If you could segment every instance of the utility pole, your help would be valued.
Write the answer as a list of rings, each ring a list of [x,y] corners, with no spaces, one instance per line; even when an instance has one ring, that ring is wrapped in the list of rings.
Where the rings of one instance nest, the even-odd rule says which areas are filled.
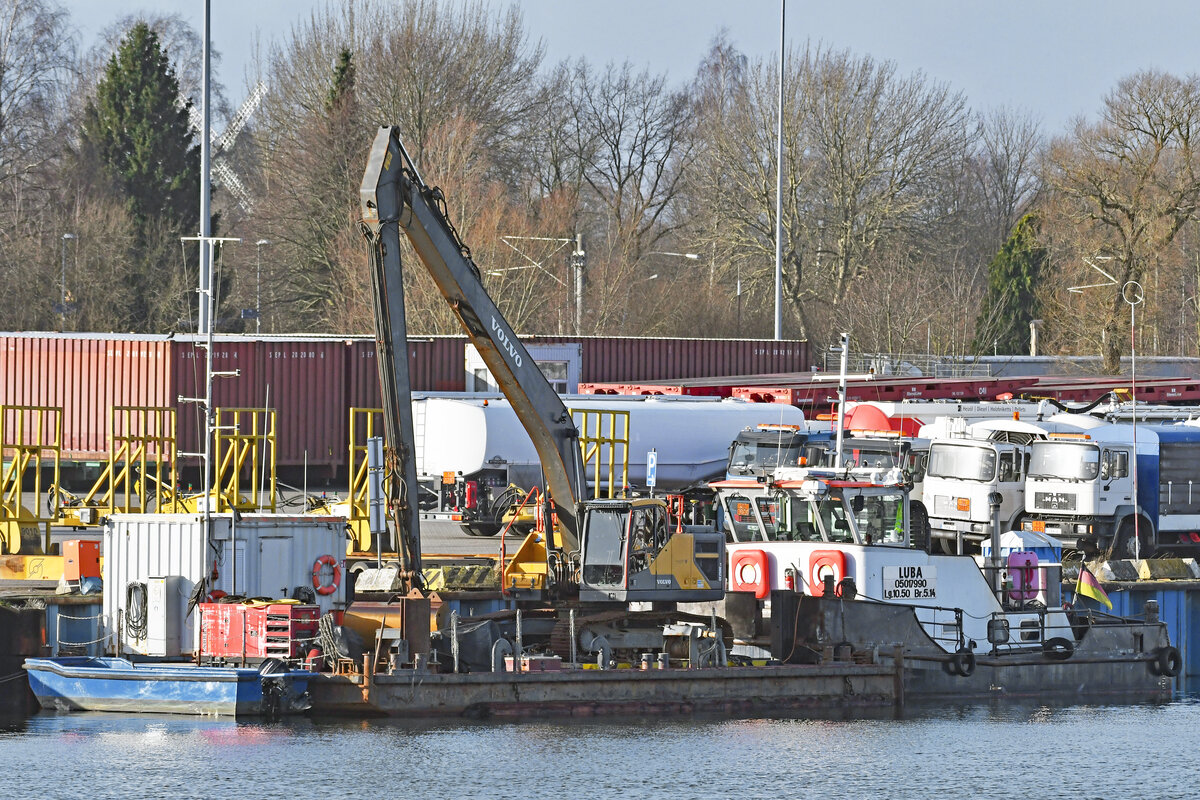
[[[65,331],[65,318],[67,310],[65,282],[66,284],[66,253],[68,240],[74,240],[78,237],[72,233],[64,233],[62,237],[61,279],[60,290],[60,332]]]
[[[211,332],[207,326],[211,323],[212,311],[209,305],[211,294],[211,241],[210,176],[211,160],[210,139],[210,0],[205,0],[204,8],[202,52],[201,129],[200,201],[200,263],[198,321],[197,334],[204,335]]]
[[[777,165],[776,198],[776,227],[775,234],[776,244],[775,267],[774,339],[779,342],[782,338],[782,215],[783,167],[783,98],[785,63],[785,32],[786,0],[781,0],[780,27],[780,52],[777,113]]]
[[[584,286],[584,271],[586,264],[586,251],[584,250],[583,237],[582,233],[577,233],[575,239],[575,249],[571,256],[571,262],[574,272],[574,297],[575,301],[574,316],[574,335],[581,335],[582,327],[583,298]]]

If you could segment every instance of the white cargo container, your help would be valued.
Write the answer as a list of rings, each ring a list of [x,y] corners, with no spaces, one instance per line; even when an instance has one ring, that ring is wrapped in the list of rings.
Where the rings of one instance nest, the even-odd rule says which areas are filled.
[[[115,514],[108,519],[103,530],[104,585],[102,634],[111,642],[121,641],[121,652],[167,656],[188,655],[198,647],[199,631],[196,612],[189,613],[190,600],[200,579],[211,578],[207,591],[273,599],[291,597],[299,587],[314,588],[313,575],[319,557],[333,556],[342,576],[332,594],[315,594],[322,613],[345,606],[345,519],[341,517],[246,514],[235,520],[231,514],[213,515],[210,546],[204,547],[202,516],[178,514]],[[129,586],[155,583],[155,588],[145,616],[156,615],[154,620],[147,619],[141,636],[131,631]],[[162,596],[165,591],[179,596]]]

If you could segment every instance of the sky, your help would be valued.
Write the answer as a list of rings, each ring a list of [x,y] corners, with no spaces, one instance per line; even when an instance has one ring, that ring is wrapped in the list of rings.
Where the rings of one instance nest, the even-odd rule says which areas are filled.
[[[1119,78],[1150,67],[1183,76],[1200,70],[1200,5],[1188,0],[1005,0],[786,0],[785,34],[789,45],[800,46],[809,41],[894,62],[902,75],[919,71],[964,93],[970,106],[981,111],[1003,106],[1030,111],[1050,134],[1065,132],[1076,116],[1094,117]],[[519,0],[531,38],[543,41],[548,63],[581,56],[596,65],[626,61],[669,76],[674,84],[689,80],[715,35],[725,28],[732,43],[751,58],[774,56],[780,45],[780,0]],[[218,78],[234,106],[245,96],[246,70],[251,63],[254,43],[280,40],[326,0],[210,0],[213,46],[223,54]],[[148,8],[181,15],[201,29],[204,0],[61,0],[87,48],[100,31],[120,16]]]

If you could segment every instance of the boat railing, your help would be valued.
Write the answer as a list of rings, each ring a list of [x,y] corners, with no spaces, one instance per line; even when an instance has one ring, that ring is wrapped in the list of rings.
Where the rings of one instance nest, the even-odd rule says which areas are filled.
[[[61,609],[55,615],[55,634],[51,643],[51,655],[55,657],[62,655],[84,655],[93,656],[100,655],[104,644],[110,640],[109,626],[105,624],[108,616],[102,613],[83,615],[74,615],[63,613]],[[63,638],[63,620],[73,623],[85,623],[94,621],[95,625],[87,626],[95,638],[76,641]]]
[[[964,621],[970,619],[986,621],[987,640],[985,645],[990,645],[990,655],[1051,652],[1072,652],[1076,639],[1074,629],[1068,616],[1062,613],[1052,614],[1044,605],[1029,603],[1025,607],[991,612],[983,616],[972,615],[960,607],[905,603],[906,607],[913,608],[928,636],[949,653],[964,649],[977,650],[982,645],[967,633]],[[885,602],[865,595],[858,595],[861,599]],[[933,614],[932,618],[922,619],[921,611]]]

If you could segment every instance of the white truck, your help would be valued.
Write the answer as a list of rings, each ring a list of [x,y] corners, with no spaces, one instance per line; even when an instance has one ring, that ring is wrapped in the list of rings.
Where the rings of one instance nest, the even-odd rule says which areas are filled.
[[[946,553],[978,551],[981,542],[991,534],[993,512],[989,498],[994,492],[1000,499],[999,519],[1003,530],[1019,528],[1025,509],[1025,483],[1031,443],[1045,439],[1054,431],[1078,431],[1104,424],[1095,418],[1077,415],[1060,414],[1045,420],[1023,421],[1015,418],[984,420],[968,424],[966,420],[947,418],[921,428],[921,436],[930,439],[928,461],[922,488],[924,504],[928,512],[932,540]]]
[[[1170,425],[1105,424],[1075,434],[1059,433],[1033,444],[1027,478],[1024,529],[1047,533],[1063,541],[1063,545],[1092,554],[1110,549],[1117,558],[1145,558],[1166,549],[1196,553],[1200,548],[1200,427],[1193,423]]]

